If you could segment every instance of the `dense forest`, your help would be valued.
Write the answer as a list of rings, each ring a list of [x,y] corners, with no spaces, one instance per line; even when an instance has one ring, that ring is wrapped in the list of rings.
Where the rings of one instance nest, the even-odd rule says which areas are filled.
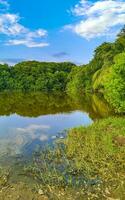
[[[69,76],[69,81],[67,85],[67,90],[69,94],[76,95],[79,91],[80,93],[91,92],[89,91],[94,92],[101,93],[110,105],[114,108],[116,112],[123,113],[125,112],[125,26],[117,36],[115,42],[111,43],[104,43],[98,47],[97,48],[94,53],[94,56],[90,63],[86,65],[83,67],[74,67],[71,72]]]
[[[74,64],[66,62],[62,63],[52,63],[32,61],[28,61],[26,62],[22,62],[11,67],[6,64],[2,65],[0,65],[0,87],[1,91],[6,90],[26,91],[42,91],[46,92],[55,91],[64,91],[66,87],[68,80],[68,76],[71,71]]]
[[[117,36],[116,40],[112,43],[108,43],[106,42],[96,48],[93,58],[87,65],[79,66],[69,62],[58,63],[50,62],[42,62],[32,61],[22,62],[11,67],[6,64],[0,66],[0,91],[6,90],[27,91],[57,92],[55,91],[66,91],[70,95],[75,95],[79,93],[93,92],[97,92],[102,94],[109,104],[114,108],[116,112],[125,112],[125,29],[124,27]]]

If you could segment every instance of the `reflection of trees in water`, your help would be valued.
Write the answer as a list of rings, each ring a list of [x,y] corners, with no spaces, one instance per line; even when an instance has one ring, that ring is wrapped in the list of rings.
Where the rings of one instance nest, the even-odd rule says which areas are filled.
[[[107,103],[106,103],[105,99],[104,99],[100,96],[98,96],[94,94],[92,97],[92,107],[95,113],[99,113],[100,117],[105,117],[109,115],[109,112],[111,115],[111,109]]]
[[[91,119],[105,118],[105,117],[110,116],[114,114],[113,112],[107,103],[104,99],[103,97],[99,96],[95,95],[97,94],[90,95],[92,94],[88,94],[83,96],[83,95],[75,97],[73,99],[77,106],[77,110],[78,109],[80,110],[88,113]]]
[[[11,93],[13,94],[7,93],[2,93],[0,96],[0,114],[3,115],[9,115],[14,113],[18,114],[22,116],[26,116],[35,117],[42,115],[49,114],[54,114],[60,112],[68,112],[72,110],[69,100],[66,96],[66,95],[61,94],[55,95],[56,94],[51,95],[45,94],[38,92],[34,93]]]
[[[73,97],[73,98],[70,97],[65,94],[60,93],[56,94],[44,94],[39,92],[29,93],[11,93],[5,92],[7,93],[1,93],[0,96],[0,115],[10,115],[15,113],[22,116],[36,117],[41,115],[52,114],[60,113],[65,112],[69,112],[77,110],[83,111],[89,113],[90,117],[93,119],[104,117],[108,116],[111,112],[111,111],[106,103],[101,99],[95,95],[91,96],[90,95]]]

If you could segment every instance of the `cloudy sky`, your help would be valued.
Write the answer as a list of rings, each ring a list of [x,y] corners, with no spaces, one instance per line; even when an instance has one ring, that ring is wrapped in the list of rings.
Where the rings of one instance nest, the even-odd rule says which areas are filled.
[[[77,63],[87,63],[93,55],[93,50],[100,44],[105,41],[113,41],[119,31],[125,23],[125,0],[100,0],[96,1],[92,0],[0,0],[0,61],[2,62],[15,63],[22,60],[27,60],[56,61],[71,61]]]

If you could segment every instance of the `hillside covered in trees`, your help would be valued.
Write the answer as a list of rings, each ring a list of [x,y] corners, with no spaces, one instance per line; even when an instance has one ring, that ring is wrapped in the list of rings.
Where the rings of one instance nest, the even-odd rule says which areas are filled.
[[[22,62],[14,66],[10,67],[7,65],[0,65],[0,89],[1,91],[6,90],[26,91],[40,91],[44,92],[57,91],[64,91],[66,87],[68,80],[68,76],[71,71],[74,64],[66,62],[62,63],[52,63],[42,62],[32,61],[28,61],[26,62]]]
[[[104,43],[97,48],[94,53],[94,56],[90,63],[83,67],[74,67],[69,77],[69,81],[67,86],[67,90],[69,94],[75,95],[79,92],[85,93],[88,92],[96,92],[101,93],[110,105],[114,108],[116,112],[125,112],[125,28],[123,28],[116,38],[115,42],[111,43]]]
[[[123,28],[116,38],[115,42],[111,43],[104,43],[95,49],[93,59],[87,65],[81,66],[76,66],[75,64],[68,62],[60,63],[31,61],[23,62],[11,67],[5,64],[0,66],[0,90],[29,91],[33,91],[52,92],[61,91],[66,92],[70,95],[75,95],[79,93],[93,92],[97,92],[102,94],[109,104],[114,108],[116,112],[125,112],[125,28]]]

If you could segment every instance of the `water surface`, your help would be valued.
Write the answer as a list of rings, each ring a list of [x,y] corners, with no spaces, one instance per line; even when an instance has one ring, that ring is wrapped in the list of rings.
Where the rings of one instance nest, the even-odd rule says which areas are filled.
[[[86,126],[92,123],[94,120],[112,115],[111,111],[107,104],[100,98],[94,95],[92,96],[87,96],[71,98],[64,94],[49,94],[51,95],[40,93],[6,93],[0,93],[0,156],[2,159],[7,156],[13,156],[21,154],[31,155],[34,150],[39,146],[41,148],[47,144],[51,145],[53,141],[59,138],[63,139],[65,130],[74,127],[83,125]]]

